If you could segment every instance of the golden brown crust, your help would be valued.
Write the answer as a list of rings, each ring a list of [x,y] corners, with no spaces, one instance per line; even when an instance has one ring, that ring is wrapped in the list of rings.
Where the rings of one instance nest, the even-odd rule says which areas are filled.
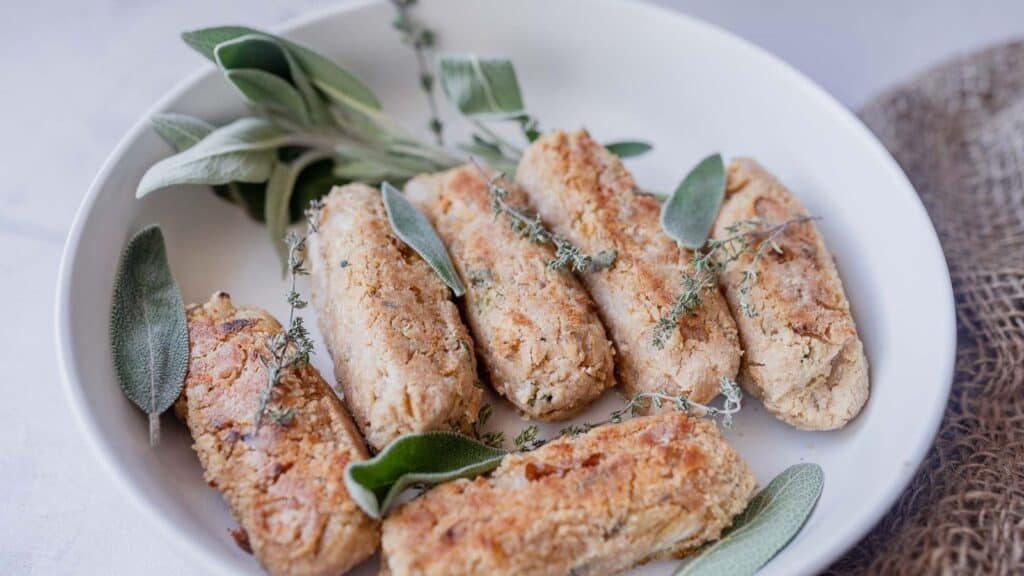
[[[539,139],[526,150],[515,177],[528,192],[531,202],[545,222],[588,254],[610,249],[618,252],[614,266],[608,270],[583,275],[582,279],[595,302],[616,348],[617,373],[627,395],[643,391],[683,392],[701,403],[717,395],[720,377],[735,377],[741,358],[736,328],[722,297],[716,292],[706,293],[696,314],[684,317],[661,350],[653,345],[653,330],[657,320],[669,312],[679,291],[682,273],[692,270],[690,252],[677,246],[659,227],[660,207],[656,200],[636,193],[633,179],[620,161],[582,130],[567,134],[558,130]]]
[[[718,433],[713,423],[693,420],[682,413],[673,412],[600,427],[578,438],[564,437],[529,453],[508,456],[490,477],[449,482],[398,508],[384,521],[382,543],[382,573],[395,576],[418,575],[505,574],[528,575],[614,575],[649,559],[681,556],[705,542],[716,539],[746,505],[756,484],[750,470]]]
[[[403,433],[447,429],[469,432],[475,422],[483,391],[478,387],[472,341],[447,288],[425,261],[395,235],[391,227],[379,191],[364,185],[350,185],[335,189],[327,196],[319,217],[318,231],[310,237],[308,254],[311,268],[313,300],[321,330],[333,360],[336,378],[345,395],[346,402],[371,447],[378,450]]]
[[[740,375],[741,384],[764,403],[767,409],[783,420],[799,428],[820,430],[842,427],[860,411],[869,394],[867,363],[840,279],[830,253],[813,221],[791,225],[776,241],[782,251],[766,250],[756,266],[757,282],[751,283],[746,299],[757,311],[752,319],[740,309],[740,283],[743,271],[749,268],[753,255],[747,253],[728,265],[722,276],[722,285],[737,322],[745,353]],[[797,198],[766,170],[751,159],[737,159],[728,168],[727,194],[713,231],[715,238],[724,238],[733,234],[726,229],[739,221],[757,218],[771,226],[806,214]]]
[[[592,301],[572,272],[551,270],[547,264],[553,257],[552,247],[538,244],[511,229],[508,222],[493,215],[484,175],[476,167],[466,166],[443,173],[418,177],[406,185],[406,194],[430,216],[467,288],[464,312],[475,341],[477,353],[487,371],[491,384],[524,415],[543,420],[563,419],[578,412],[614,384],[612,349]],[[516,186],[509,186],[508,202],[516,206],[526,206],[525,195]]]
[[[207,483],[221,491],[226,503],[243,530],[256,557],[272,575],[338,575],[370,556],[378,546],[379,524],[363,513],[349,496],[342,477],[346,463],[367,458],[366,448],[340,401],[315,369],[308,364],[287,371],[273,391],[271,406],[295,411],[289,422],[280,423],[268,417],[253,437],[254,418],[268,375],[260,357],[266,354],[265,338],[281,329],[279,323],[261,309],[248,308],[235,309],[227,293],[217,293],[204,305],[191,305],[187,312],[190,346],[189,367],[182,394],[174,408],[189,426]]]

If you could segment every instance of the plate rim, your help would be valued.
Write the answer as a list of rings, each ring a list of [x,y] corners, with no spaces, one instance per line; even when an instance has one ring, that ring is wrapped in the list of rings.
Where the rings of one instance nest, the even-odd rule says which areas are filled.
[[[645,1],[599,0],[616,8],[651,12],[661,17],[704,28],[712,34],[735,45],[749,56],[775,68],[775,72],[825,108],[837,122],[841,122],[867,146],[879,163],[911,193],[916,209],[930,228],[931,254],[938,254],[944,277],[941,299],[945,301],[945,313],[935,318],[938,329],[947,333],[947,348],[941,356],[940,373],[945,374],[939,396],[944,399],[941,410],[933,410],[921,427],[929,431],[911,450],[913,473],[891,484],[886,492],[874,502],[873,510],[845,532],[838,545],[831,547],[804,563],[804,573],[811,574],[822,571],[858,543],[890,510],[916,476],[933,444],[944,416],[953,384],[957,344],[955,299],[948,264],[933,222],[916,190],[896,161],[878,139],[860,119],[812,79],[766,49],[717,25],[674,9]],[[219,573],[231,573],[235,568],[186,535],[150,505],[138,487],[125,476],[109,446],[103,442],[94,416],[86,410],[80,375],[71,360],[75,355],[70,336],[70,279],[86,221],[103,187],[131,144],[149,128],[149,118],[162,111],[203,81],[216,75],[217,69],[211,64],[205,64],[178,82],[145,111],[120,140],[102,164],[77,210],[67,235],[60,259],[55,300],[54,329],[58,371],[67,400],[79,428],[85,431],[86,441],[120,491],[128,496],[133,505],[181,549],[186,550],[197,563]],[[350,0],[304,12],[268,29],[286,36],[304,27],[378,4],[384,0]],[[582,0],[559,0],[578,3]]]

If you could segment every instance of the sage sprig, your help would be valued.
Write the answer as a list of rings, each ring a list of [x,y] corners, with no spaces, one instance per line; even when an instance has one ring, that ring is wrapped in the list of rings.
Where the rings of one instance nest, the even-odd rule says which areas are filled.
[[[168,265],[164,240],[160,228],[154,225],[143,229],[130,240],[120,260],[115,278],[110,321],[110,334],[115,372],[122,390],[127,397],[149,416],[150,445],[159,444],[159,416],[174,403],[181,391],[188,365],[188,334],[185,310],[179,290]]]
[[[400,191],[386,181],[381,184],[382,197],[392,229],[399,238],[421,256],[453,292],[456,297],[465,295],[465,288],[459,277],[444,245],[428,220]]]
[[[362,510],[372,517],[379,518],[386,512],[398,496],[408,488],[418,484],[432,485],[459,478],[470,477],[485,473],[497,467],[508,452],[484,444],[466,436],[453,432],[438,431],[404,435],[393,441],[378,454],[369,460],[349,463],[344,470],[345,485],[349,493]]]
[[[288,225],[298,219],[307,203],[328,193],[332,186],[355,181],[377,184],[386,180],[401,183],[419,174],[452,168],[466,160],[440,148],[442,128],[434,95],[435,77],[427,64],[426,53],[435,43],[434,33],[409,16],[414,0],[391,0],[398,14],[393,24],[416,53],[420,85],[427,96],[431,119],[429,125],[439,145],[419,141],[383,112],[378,97],[351,72],[305,46],[253,28],[234,26],[212,27],[182,34],[184,42],[215,64],[248,104],[253,115],[219,127],[179,114],[160,114],[152,119],[155,130],[174,147],[178,153],[151,166],[137,186],[138,197],[172,186],[188,184],[212,185],[219,197],[243,207],[252,218],[267,222],[269,233],[284,266],[288,266],[279,241]],[[464,152],[508,173],[515,169],[523,148],[501,136],[487,124],[496,121],[517,123],[527,144],[540,135],[539,121],[526,112],[514,67],[508,59],[462,55],[442,57],[438,77],[445,93],[475,128],[471,141],[458,146]],[[632,141],[611,145],[623,158],[647,151],[650,145]]]
[[[709,545],[693,559],[683,565],[675,572],[675,576],[742,576],[754,574],[792,540],[806,522],[821,495],[824,483],[823,471],[817,464],[804,463],[792,466],[778,475],[758,494],[752,499],[745,511],[735,518],[732,525],[720,540]]]
[[[332,185],[358,180],[376,183],[386,179],[402,182],[418,174],[450,168],[460,160],[435,146],[415,139],[382,111],[377,96],[351,73],[308,48],[276,36],[245,27],[216,27],[183,34],[184,41],[215,63],[250,106],[254,115],[215,129],[180,115],[154,117],[154,128],[178,150],[177,154],[154,164],[143,177],[136,192],[140,196],[179,184],[206,184],[224,187],[217,194],[247,208],[251,215],[265,217],[275,246],[279,246],[284,229],[301,211],[301,204],[326,193]],[[326,161],[334,165],[334,178],[303,178],[303,174]],[[264,195],[257,203],[252,186]]]

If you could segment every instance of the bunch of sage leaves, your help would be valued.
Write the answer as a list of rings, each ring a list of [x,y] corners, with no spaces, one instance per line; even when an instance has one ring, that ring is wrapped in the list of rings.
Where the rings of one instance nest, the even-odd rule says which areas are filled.
[[[283,262],[286,252],[282,239],[289,224],[300,218],[308,203],[326,194],[333,186],[353,182],[378,184],[386,180],[400,185],[417,174],[445,170],[476,156],[499,170],[514,169],[522,150],[489,128],[487,122],[513,120],[521,126],[528,143],[539,136],[538,121],[526,113],[513,64],[504,58],[481,59],[474,55],[448,55],[440,58],[440,79],[446,95],[477,129],[471,142],[459,145],[460,153],[454,153],[415,137],[382,110],[379,98],[351,72],[309,48],[274,35],[251,28],[228,26],[189,31],[181,36],[188,45],[212,61],[246,101],[253,115],[216,127],[200,119],[181,114],[159,114],[152,118],[153,127],[178,153],[151,166],[137,187],[137,196],[181,184],[212,185],[219,197],[243,207],[252,218],[266,222],[269,235]],[[626,142],[609,145],[624,156],[640,154],[651,148],[643,142]]]

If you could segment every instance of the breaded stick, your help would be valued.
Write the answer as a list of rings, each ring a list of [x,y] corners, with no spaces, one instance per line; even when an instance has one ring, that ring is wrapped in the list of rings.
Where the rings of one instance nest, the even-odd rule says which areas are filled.
[[[568,134],[558,131],[543,136],[526,149],[515,178],[526,190],[532,204],[546,223],[589,255],[604,250],[615,250],[618,258],[610,269],[582,275],[582,280],[596,304],[616,348],[617,373],[627,395],[644,392],[686,393],[693,401],[706,402],[718,393],[720,377],[734,377],[739,367],[740,353],[736,328],[723,298],[716,290],[702,294],[702,304],[693,316],[683,316],[661,349],[654,344],[654,329],[658,319],[668,314],[680,289],[683,272],[691,271],[691,253],[679,247],[660,229],[660,206],[654,198],[636,194],[634,180],[619,160],[582,130]]]
[[[348,494],[343,481],[343,469],[348,462],[366,459],[368,452],[344,407],[316,369],[306,363],[287,370],[273,390],[272,403],[280,417],[265,417],[257,432],[253,429],[260,396],[269,379],[261,357],[269,357],[265,339],[281,330],[277,321],[261,309],[234,307],[227,293],[214,294],[205,305],[191,305],[187,312],[190,349],[189,367],[183,391],[174,408],[188,426],[208,484],[220,491],[233,516],[239,522],[257,559],[273,575],[338,575],[373,554],[379,543],[379,524],[361,511]]]
[[[579,437],[563,437],[531,452],[508,456],[491,476],[445,483],[395,510],[383,523],[381,573],[393,576],[470,575],[613,575],[651,559],[679,557],[716,538],[747,505],[756,481],[745,463],[720,436],[713,422],[695,420],[678,411],[599,427]]]
[[[721,278],[725,293],[737,323],[745,353],[739,380],[746,389],[761,400],[768,410],[784,421],[802,429],[823,430],[842,427],[859,413],[869,394],[867,362],[833,258],[812,221],[790,225],[774,240],[782,252],[769,248],[763,251],[754,269],[756,281],[748,282],[747,295],[741,294],[743,271],[749,269],[755,254],[749,252],[727,265]],[[805,214],[800,202],[772,175],[753,160],[741,158],[731,163],[728,170],[727,195],[712,232],[717,239],[733,235],[727,228],[735,223],[756,218],[766,225],[775,225]],[[753,318],[744,312],[741,305],[744,299],[754,310]]]
[[[470,432],[481,403],[482,391],[477,384],[472,341],[446,286],[427,263],[392,232],[379,190],[355,184],[332,190],[320,211],[317,230],[308,240],[312,293],[320,328],[333,360],[336,377],[354,417],[372,449],[378,450],[403,433],[445,429]]]
[[[569,270],[553,270],[547,265],[554,255],[551,245],[540,245],[513,230],[504,218],[496,218],[491,206],[486,177],[478,168],[466,166],[442,173],[417,177],[406,186],[406,194],[431,218],[467,288],[464,311],[478,354],[495,389],[527,417],[545,420],[563,419],[578,412],[614,384],[612,349],[593,303],[578,280]],[[509,186],[506,201],[515,206],[526,206],[525,196],[517,187]]]

